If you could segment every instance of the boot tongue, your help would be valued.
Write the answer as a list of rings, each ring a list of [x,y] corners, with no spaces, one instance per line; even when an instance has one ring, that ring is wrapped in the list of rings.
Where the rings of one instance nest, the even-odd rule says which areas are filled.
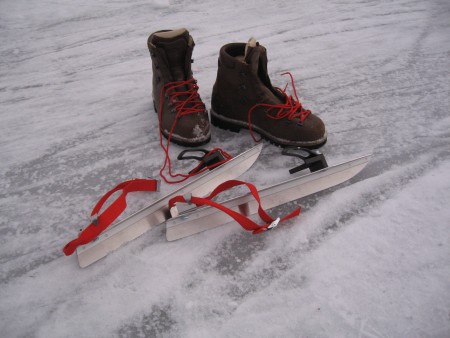
[[[186,29],[182,28],[181,29],[164,32],[159,32],[154,34],[154,42],[156,46],[164,49],[169,68],[173,78],[173,81],[179,81],[186,80],[187,76],[186,67],[186,57],[189,40],[189,33]]]
[[[253,62],[251,62],[251,57],[257,46],[259,47],[259,44],[254,37],[251,37],[248,41],[245,47],[244,61],[249,64]]]
[[[271,83],[268,73],[267,66],[267,56],[266,49],[257,42],[255,38],[251,37],[245,47],[244,58],[244,62],[250,65],[252,70],[258,77],[262,83],[265,88],[264,92],[273,102],[282,103],[284,99],[279,94],[277,90],[275,90]]]
[[[257,73],[263,82],[266,82],[264,78],[267,77],[267,60],[266,51],[264,47],[259,44],[254,37],[251,37],[245,47],[244,58],[244,62],[250,65],[253,72]]]

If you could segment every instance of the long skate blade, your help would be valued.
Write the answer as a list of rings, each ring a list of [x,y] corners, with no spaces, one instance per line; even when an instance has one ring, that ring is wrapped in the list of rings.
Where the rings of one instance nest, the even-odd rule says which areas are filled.
[[[197,196],[204,196],[210,193],[217,185],[229,180],[237,178],[251,167],[258,157],[262,149],[262,144],[259,144],[237,156],[231,160],[209,172],[206,172],[199,177],[172,193],[160,199],[154,203],[142,209],[104,232],[94,241],[78,248],[77,254],[80,267],[86,267],[100,259],[130,241],[138,237],[149,230],[163,223],[170,218],[170,214],[168,204],[169,199],[175,196],[191,193]]]
[[[362,157],[303,176],[286,181],[263,189],[259,192],[263,208],[269,209],[298,199],[337,185],[346,181],[356,175],[366,166],[372,155],[367,155]],[[228,215],[214,208],[208,207],[202,207],[193,209],[181,214],[177,217],[170,219],[166,222],[166,236],[169,241],[175,240],[223,225],[235,222]],[[226,207],[249,216],[257,212],[258,205],[251,195],[249,194],[221,203]]]

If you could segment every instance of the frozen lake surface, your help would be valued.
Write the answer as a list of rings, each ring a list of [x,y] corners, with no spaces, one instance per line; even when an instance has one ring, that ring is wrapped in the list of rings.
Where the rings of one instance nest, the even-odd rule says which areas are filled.
[[[450,337],[450,1],[336,1],[234,1],[143,1],[49,1],[3,0],[0,4],[0,186],[0,329],[4,337]],[[157,177],[163,159],[151,95],[151,62],[146,44],[148,35],[156,30],[188,27],[195,41],[193,72],[199,83],[201,96],[209,109],[217,68],[218,50],[228,42],[245,42],[253,35],[267,48],[271,81],[282,88],[288,79],[279,74],[289,70],[294,76],[302,103],[325,120],[330,138],[322,149],[331,165],[368,153],[374,154],[366,169],[348,183],[297,201],[304,207],[301,216],[266,234],[254,236],[235,225],[225,226],[174,242],[166,242],[163,224],[86,269],[79,268],[75,257],[64,257],[61,248],[88,224],[88,215],[97,200],[117,183],[135,177]],[[292,158],[280,158],[280,148],[266,143],[261,157],[244,178],[262,187],[288,178],[287,169],[296,165]],[[235,134],[214,128],[210,147],[219,146],[235,155],[254,145],[248,131]],[[162,194],[130,194],[128,215],[176,187],[164,185]],[[183,148],[172,146],[173,156]]]

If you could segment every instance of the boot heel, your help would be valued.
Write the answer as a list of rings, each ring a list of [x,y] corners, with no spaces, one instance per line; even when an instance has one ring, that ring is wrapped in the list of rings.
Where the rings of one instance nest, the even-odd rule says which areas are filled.
[[[239,133],[241,129],[241,127],[231,123],[223,120],[217,117],[213,114],[211,114],[211,122],[213,125],[222,129],[228,130],[232,132]]]

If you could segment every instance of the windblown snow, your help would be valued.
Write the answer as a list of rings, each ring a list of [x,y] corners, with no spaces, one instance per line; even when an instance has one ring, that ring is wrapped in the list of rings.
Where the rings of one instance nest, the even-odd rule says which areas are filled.
[[[0,4],[0,119],[0,327],[1,337],[450,337],[450,2],[443,0],[419,1],[266,1],[171,1],[47,1],[3,0]],[[75,257],[64,257],[62,247],[88,225],[88,215],[100,196],[121,181],[136,177],[158,177],[163,158],[151,95],[151,62],[145,40],[155,30],[187,27],[195,41],[193,70],[203,99],[209,109],[220,46],[230,42],[246,42],[252,35],[267,48],[271,81],[282,88],[288,80],[281,72],[292,72],[302,104],[325,120],[329,138],[322,150],[331,165],[373,152],[369,166],[349,182],[271,211],[275,215],[285,213],[299,203],[303,214],[263,235],[251,235],[236,225],[225,226],[173,242],[166,242],[163,224],[86,269],[79,268]],[[282,156],[278,147],[265,143],[260,159],[243,177],[261,188],[288,178],[288,169],[297,165],[295,159]],[[213,128],[210,148],[218,146],[235,155],[254,145],[249,132],[234,133]],[[129,195],[127,216],[176,188],[163,184],[161,193]],[[172,145],[172,159],[183,148]],[[187,171],[180,163],[176,169]]]

